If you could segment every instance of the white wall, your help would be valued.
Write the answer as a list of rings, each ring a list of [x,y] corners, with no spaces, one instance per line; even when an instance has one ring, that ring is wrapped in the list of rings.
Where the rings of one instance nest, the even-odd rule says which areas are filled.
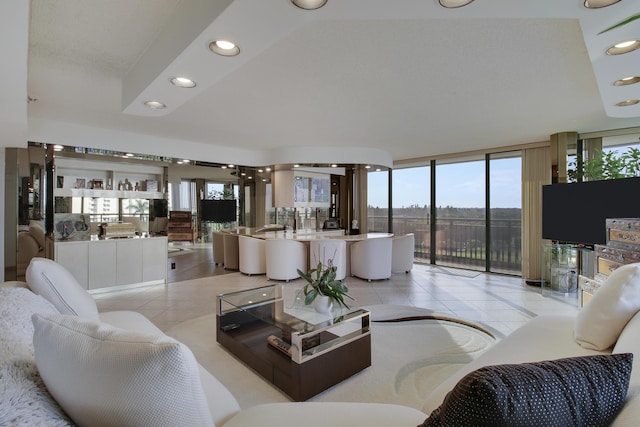
[[[5,189],[4,185],[0,185],[0,255],[0,281],[4,281],[5,261],[4,263],[5,257],[4,245],[5,239]],[[2,182],[5,183],[5,149],[0,147],[0,177],[2,177]]]

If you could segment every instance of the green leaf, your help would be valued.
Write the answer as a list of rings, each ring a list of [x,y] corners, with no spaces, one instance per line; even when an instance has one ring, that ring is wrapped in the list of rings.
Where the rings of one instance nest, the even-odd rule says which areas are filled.
[[[318,293],[316,289],[312,289],[306,294],[305,301],[305,305],[307,305],[311,304],[318,295]]]
[[[597,34],[600,35],[611,30],[615,29],[628,24],[638,19],[640,19],[640,13],[633,15],[626,19],[602,31]]]

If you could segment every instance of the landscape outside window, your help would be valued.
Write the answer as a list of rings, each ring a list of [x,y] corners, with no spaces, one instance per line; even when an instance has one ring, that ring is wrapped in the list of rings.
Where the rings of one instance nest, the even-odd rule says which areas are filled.
[[[392,170],[392,216],[393,232],[397,234],[415,233],[415,258],[417,262],[431,263],[431,233],[435,231],[435,263],[439,265],[511,274],[521,275],[521,161],[520,152],[489,156],[488,160],[463,161],[436,164],[435,186],[431,184],[431,166],[424,166]],[[389,209],[387,205],[388,195],[388,176],[386,172],[371,172],[368,177],[368,210],[370,231],[387,231]],[[431,217],[431,190],[435,187],[435,222]],[[485,214],[487,179],[489,179],[489,215]],[[485,172],[489,161],[489,177]]]

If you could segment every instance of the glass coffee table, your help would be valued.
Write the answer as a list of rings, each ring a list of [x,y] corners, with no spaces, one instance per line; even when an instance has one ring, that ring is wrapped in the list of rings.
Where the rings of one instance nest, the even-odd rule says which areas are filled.
[[[370,313],[365,309],[337,307],[330,313],[317,313],[311,305],[305,306],[301,289],[290,285],[276,284],[263,287],[218,295],[216,340],[224,347],[251,368],[296,401],[306,400],[370,366],[371,357]]]

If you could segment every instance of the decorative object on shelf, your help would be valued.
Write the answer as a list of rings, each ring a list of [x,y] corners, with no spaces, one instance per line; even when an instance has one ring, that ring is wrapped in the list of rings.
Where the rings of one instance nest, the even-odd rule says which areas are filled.
[[[146,180],[146,191],[153,192],[157,192],[158,190],[158,181],[156,180]]]
[[[90,235],[89,226],[83,214],[56,213],[54,216],[54,240],[60,240],[73,241],[90,240]]]
[[[75,184],[75,188],[81,189],[85,188],[86,184],[86,180],[83,178],[77,178]]]
[[[336,266],[333,266],[330,259],[326,267],[322,262],[318,262],[317,266],[306,273],[298,269],[297,271],[300,277],[304,279],[307,283],[303,290],[305,297],[305,305],[309,305],[313,302],[317,311],[322,312],[329,312],[332,308],[327,306],[334,302],[341,306],[349,308],[344,299],[345,297],[354,300],[348,293],[348,289],[341,280],[336,280]],[[319,297],[327,297],[320,299],[328,301],[319,302],[316,306],[315,300]]]

